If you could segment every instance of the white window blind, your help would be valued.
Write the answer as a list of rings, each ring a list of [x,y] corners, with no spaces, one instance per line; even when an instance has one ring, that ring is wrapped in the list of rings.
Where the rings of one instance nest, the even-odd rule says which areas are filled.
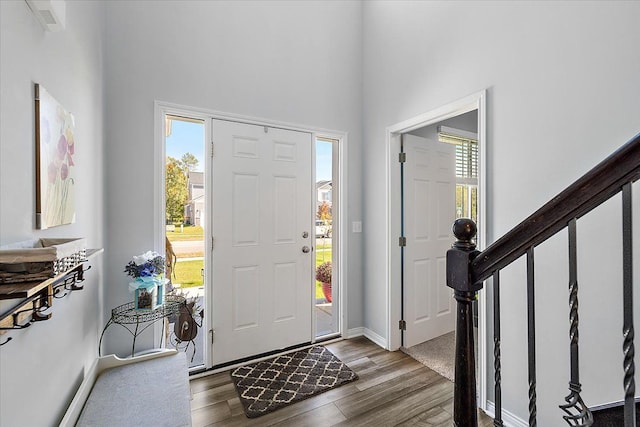
[[[455,145],[456,167],[456,177],[458,178],[458,182],[468,180],[477,181],[478,173],[478,145],[477,140],[448,133],[439,132],[439,142],[449,143]]]
[[[440,128],[438,133],[439,141],[445,143],[453,144],[455,148],[456,188],[456,218],[466,217],[477,221],[477,196],[478,174],[478,144],[477,137],[472,133],[449,128],[444,129]]]

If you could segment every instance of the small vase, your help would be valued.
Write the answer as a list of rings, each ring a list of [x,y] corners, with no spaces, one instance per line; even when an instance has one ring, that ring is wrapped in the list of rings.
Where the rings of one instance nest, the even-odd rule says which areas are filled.
[[[332,301],[332,287],[331,283],[324,283],[323,281],[322,286],[322,290],[325,298],[330,304]]]
[[[141,311],[147,311],[154,310],[158,307],[164,304],[164,284],[165,280],[160,276],[136,277],[134,281],[129,283],[129,290],[134,293],[134,309]]]

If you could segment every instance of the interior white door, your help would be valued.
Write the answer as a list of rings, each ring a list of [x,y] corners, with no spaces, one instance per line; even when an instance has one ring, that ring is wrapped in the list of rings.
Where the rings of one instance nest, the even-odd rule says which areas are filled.
[[[403,313],[406,326],[404,333],[404,346],[409,347],[434,338],[454,330],[455,326],[454,302],[451,289],[446,286],[446,253],[453,241],[452,224],[455,219],[455,146],[407,134],[403,136],[403,149],[406,154],[406,160],[403,173],[404,227],[406,242],[404,253]]]
[[[213,262],[213,364],[217,365],[311,341],[312,291],[312,251],[304,252],[304,247],[312,248],[312,194],[311,160],[312,138],[308,133],[213,119],[214,156],[213,177],[213,222],[212,227],[214,239]]]

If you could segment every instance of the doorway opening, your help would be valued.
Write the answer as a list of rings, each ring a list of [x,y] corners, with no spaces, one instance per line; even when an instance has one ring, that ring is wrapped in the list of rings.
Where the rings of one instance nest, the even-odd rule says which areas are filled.
[[[201,119],[165,114],[165,190],[164,194],[165,244],[167,295],[173,295],[185,298],[186,304],[181,307],[180,313],[169,317],[166,324],[166,347],[186,352],[190,368],[198,368],[204,365],[205,335],[202,330],[205,304],[205,232],[207,223],[205,165],[205,121]]]
[[[398,157],[401,150],[402,135],[433,125],[433,139],[439,141],[437,125],[447,120],[477,110],[477,153],[478,159],[477,168],[476,213],[478,221],[478,231],[476,241],[479,250],[485,246],[486,236],[486,179],[486,89],[476,93],[415,117],[402,121],[387,128],[387,168],[386,172],[387,182],[385,202],[387,207],[387,233],[386,238],[387,260],[387,338],[388,336],[387,349],[396,350],[402,346],[402,303],[403,299],[401,282],[403,274],[401,252],[401,247],[398,243],[402,230],[402,201],[400,189],[401,175],[401,164]],[[478,376],[477,387],[479,407],[486,410],[487,358],[486,325],[486,292],[480,291],[478,295],[478,325],[477,336]],[[445,267],[443,262],[440,268]]]
[[[336,193],[335,189],[339,188],[337,171],[339,147],[339,141],[335,139],[316,137],[315,144],[315,202],[316,206],[314,223],[315,247],[315,288],[314,297],[315,301],[314,320],[315,327],[314,336],[315,340],[334,337],[340,331],[338,321],[340,295],[339,290],[338,258],[337,235],[339,219],[338,214]]]
[[[453,380],[454,362],[456,301],[451,297],[451,289],[446,286],[446,253],[455,239],[451,231],[451,224],[458,218],[472,218],[477,224],[478,164],[477,109],[464,114],[410,132],[402,135],[402,150],[405,159],[401,166],[401,187],[403,194],[402,230],[406,243],[401,249],[402,267],[402,315],[405,325],[402,332],[402,345],[405,352],[445,377]]]

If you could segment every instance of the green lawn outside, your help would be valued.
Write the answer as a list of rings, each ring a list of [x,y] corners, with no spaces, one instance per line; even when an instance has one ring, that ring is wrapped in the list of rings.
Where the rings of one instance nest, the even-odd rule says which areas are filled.
[[[171,241],[201,240],[202,240],[204,235],[204,229],[200,226],[195,226],[185,225],[181,230],[180,225],[175,225],[175,231],[167,231],[166,234],[167,238]]]
[[[203,278],[201,274],[201,270],[204,265],[204,260],[192,260],[188,261],[181,261],[176,263],[175,272],[175,277],[171,277],[172,283],[181,284],[181,288],[201,286],[203,285]]]
[[[179,284],[184,288],[191,287],[202,286],[203,280],[201,273],[204,264],[204,260],[191,260],[189,261],[181,261],[176,263],[175,272],[175,277],[171,278],[172,282]],[[316,260],[315,267],[326,261],[331,261],[332,257],[332,246],[328,243],[323,244],[321,243],[315,247]],[[322,292],[321,283],[316,281],[315,292],[316,300],[324,297]],[[193,236],[197,235],[198,230],[190,230],[189,234],[186,233],[187,227],[185,227],[185,232],[179,237]],[[166,232],[170,240],[191,240],[186,238],[181,239],[174,236],[170,236],[170,234],[182,234],[178,232],[174,233]],[[191,228],[199,228],[202,233],[202,227],[188,227]]]

